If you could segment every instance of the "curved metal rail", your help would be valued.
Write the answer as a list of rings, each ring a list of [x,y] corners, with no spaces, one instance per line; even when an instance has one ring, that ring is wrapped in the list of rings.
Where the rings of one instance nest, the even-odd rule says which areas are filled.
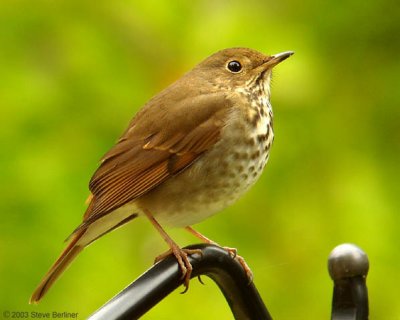
[[[263,302],[254,284],[250,283],[247,276],[239,262],[232,258],[226,250],[214,245],[201,244],[185,247],[189,249],[202,249],[202,255],[196,254],[189,257],[189,260],[193,267],[192,278],[201,275],[206,275],[215,281],[224,295],[236,319],[240,320],[249,319],[268,320],[272,319]],[[142,275],[135,281],[96,312],[88,319],[93,320],[107,319],[108,320],[137,319],[182,284],[181,271],[178,266],[174,257],[170,256],[156,264]]]
[[[201,244],[185,247],[189,249],[202,249],[203,255],[196,254],[189,257],[193,269],[192,278],[201,275],[206,275],[215,281],[227,300],[235,319],[240,320],[250,319],[259,320],[268,320],[272,319],[254,284],[249,282],[247,276],[239,262],[232,258],[224,249],[217,246]],[[144,314],[182,284],[181,273],[174,257],[170,256],[156,264],[92,315],[88,320],[114,320],[137,319]],[[369,264],[367,256],[359,247],[349,244],[337,246],[331,253],[328,262],[329,273],[334,282],[334,287],[332,303],[332,320],[368,320],[368,296],[366,284],[366,277],[368,272]]]

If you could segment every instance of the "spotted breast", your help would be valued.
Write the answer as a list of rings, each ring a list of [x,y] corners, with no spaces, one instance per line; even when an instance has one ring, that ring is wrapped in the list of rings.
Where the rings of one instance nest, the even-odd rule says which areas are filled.
[[[269,97],[269,86],[263,83],[269,83],[269,74],[251,80],[244,89],[236,90],[230,93],[240,103],[232,109],[221,136],[221,140],[201,158],[177,177],[173,177],[147,195],[143,196],[138,203],[152,212],[160,223],[176,227],[182,227],[195,224],[220,211],[238,200],[259,178],[269,158],[269,151],[273,141],[273,115]]]

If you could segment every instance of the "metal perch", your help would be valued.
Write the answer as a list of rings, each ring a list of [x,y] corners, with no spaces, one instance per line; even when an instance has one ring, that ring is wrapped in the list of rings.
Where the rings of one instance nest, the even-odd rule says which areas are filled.
[[[240,263],[234,259],[222,248],[212,245],[201,244],[187,247],[189,249],[202,249],[203,255],[196,254],[188,257],[193,267],[192,278],[201,275],[206,275],[214,280],[224,295],[236,320],[268,320],[272,319],[254,284],[249,282],[248,278]],[[144,314],[182,284],[181,273],[175,258],[171,256],[161,261],[152,267],[126,288],[97,311],[90,316],[89,320],[108,320],[137,319]],[[367,256],[361,249],[354,245],[346,244],[335,248],[329,256],[328,267],[331,276],[334,281],[334,287],[332,305],[332,320],[368,320],[368,295],[366,285],[366,277],[369,265]]]

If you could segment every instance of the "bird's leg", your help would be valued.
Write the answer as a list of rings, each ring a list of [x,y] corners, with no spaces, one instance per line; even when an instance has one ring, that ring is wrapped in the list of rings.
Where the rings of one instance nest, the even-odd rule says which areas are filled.
[[[242,256],[238,255],[237,254],[237,249],[235,248],[227,247],[223,247],[218,244],[192,228],[192,227],[188,226],[184,228],[193,235],[199,239],[206,243],[215,245],[221,247],[227,251],[230,255],[231,257],[235,259],[240,263],[244,270],[245,271],[250,283],[253,281],[253,274],[250,268],[247,264]]]
[[[170,248],[170,250],[163,254],[157,257],[155,263],[163,259],[168,256],[172,253],[175,257],[182,272],[182,279],[184,279],[184,285],[185,289],[182,293],[186,292],[188,289],[192,271],[193,269],[191,264],[188,259],[188,255],[196,253],[202,254],[201,249],[192,249],[194,250],[186,249],[181,249],[169,236],[161,226],[158,222],[148,210],[144,209],[143,211],[149,220],[157,230]]]

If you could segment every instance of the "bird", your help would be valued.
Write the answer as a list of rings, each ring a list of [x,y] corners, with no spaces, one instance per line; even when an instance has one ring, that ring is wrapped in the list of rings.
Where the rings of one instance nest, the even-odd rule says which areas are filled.
[[[187,256],[198,251],[181,248],[167,233],[163,226],[181,227],[185,229],[206,243],[215,243],[191,227],[231,205],[243,195],[259,178],[268,160],[270,149],[274,139],[273,126],[273,113],[270,101],[270,85],[273,67],[292,55],[292,50],[273,55],[267,55],[253,49],[237,47],[221,50],[211,55],[151,99],[138,111],[114,146],[104,155],[89,184],[90,194],[82,222],[69,236],[67,246],[42,279],[30,298],[30,303],[38,303],[63,272],[83,249],[99,238],[138,217],[146,217],[166,242],[170,250],[155,259],[159,260],[170,254],[174,255],[181,271],[184,285],[187,291],[192,268]],[[226,247],[236,258],[236,249]],[[239,256],[247,273],[251,271]]]

